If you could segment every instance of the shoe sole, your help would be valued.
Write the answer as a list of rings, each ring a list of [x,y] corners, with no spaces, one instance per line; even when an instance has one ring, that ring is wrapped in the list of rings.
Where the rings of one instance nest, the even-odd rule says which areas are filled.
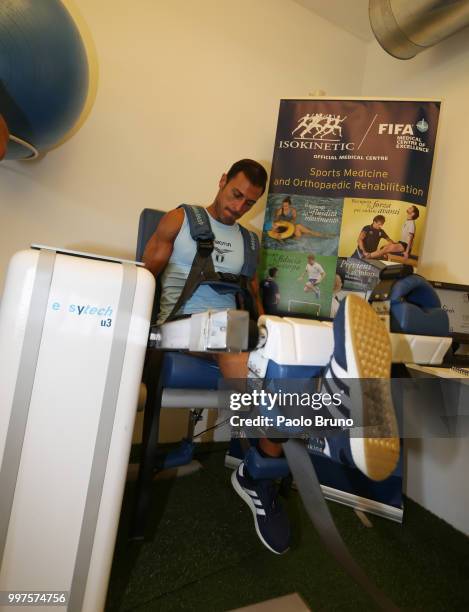
[[[290,549],[286,549],[285,551],[281,552],[274,550],[267,542],[262,535],[258,527],[256,510],[257,508],[249,495],[244,490],[237,480],[237,469],[231,475],[231,482],[233,487],[235,491],[248,506],[250,509],[253,515],[256,532],[259,538],[266,548],[267,548],[273,553],[279,555],[286,553]]]
[[[392,351],[388,332],[370,305],[361,298],[352,294],[347,297],[345,317],[348,324],[345,328],[347,368],[351,375],[361,380],[361,400],[363,408],[363,424],[369,436],[365,438],[349,438],[353,458],[360,470],[373,480],[385,480],[395,469],[399,460],[400,443],[389,383]]]

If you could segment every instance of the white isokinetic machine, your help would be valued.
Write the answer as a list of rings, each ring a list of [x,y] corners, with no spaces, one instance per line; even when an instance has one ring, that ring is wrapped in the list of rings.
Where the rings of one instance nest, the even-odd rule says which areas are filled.
[[[154,294],[154,279],[149,272],[136,263],[42,247],[18,253],[11,259],[0,311],[0,463],[0,591],[67,592],[66,610],[97,612],[104,606],[125,481]],[[330,323],[262,316],[259,321],[260,341],[249,362],[253,377],[264,377],[268,360],[291,365],[325,365],[332,351],[332,328]],[[205,351],[246,351],[249,325],[248,313],[236,311],[208,312],[156,328],[150,335],[150,343],[160,348]],[[439,363],[448,346],[448,339],[392,335],[395,361]],[[208,397],[217,391],[196,391],[192,407],[190,390],[167,389],[163,398],[163,405],[180,407],[183,395],[185,408],[217,406]],[[0,600],[0,609],[9,602]]]
[[[65,592],[67,610],[97,612],[104,607],[123,493],[154,294],[154,278],[138,264],[40,248],[18,253],[10,261],[0,312],[0,461],[0,592]],[[0,609],[8,609],[4,594]]]
[[[323,366],[327,364],[333,351],[333,335],[332,322],[263,315],[258,320],[259,338],[255,349],[250,352],[249,367],[252,374],[262,379],[265,375],[269,359],[281,365],[310,365]],[[216,351],[235,351],[248,350],[249,316],[246,311],[209,311],[171,322],[153,328],[150,335],[150,343],[156,348],[168,350]],[[410,363],[436,365],[441,363],[451,344],[449,337],[404,333],[390,333],[393,363]]]

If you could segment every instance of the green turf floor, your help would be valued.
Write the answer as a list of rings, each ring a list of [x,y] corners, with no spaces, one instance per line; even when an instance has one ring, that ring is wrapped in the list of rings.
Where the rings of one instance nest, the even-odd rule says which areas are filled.
[[[107,611],[177,611],[206,612],[225,611],[297,591],[314,611],[374,610],[375,606],[355,583],[335,562],[325,548],[306,515],[297,493],[293,491],[286,503],[293,528],[293,547],[286,555],[278,556],[266,551],[256,536],[250,510],[232,490],[229,478],[232,471],[224,467],[225,445],[213,445],[208,449],[203,447],[197,456],[204,468],[192,475],[173,480],[158,481],[154,485],[153,507],[146,542],[127,542],[129,512],[134,490],[133,482],[127,485],[107,601]],[[330,503],[331,511],[339,529],[356,560],[397,605],[405,610],[450,611],[469,611],[469,539],[408,499],[405,504],[404,525],[371,516],[373,529],[365,528],[350,508]]]

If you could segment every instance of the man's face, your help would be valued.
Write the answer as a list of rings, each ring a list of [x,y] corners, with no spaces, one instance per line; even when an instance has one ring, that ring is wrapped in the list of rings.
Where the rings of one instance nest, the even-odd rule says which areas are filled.
[[[383,222],[381,221],[374,221],[373,224],[372,224],[375,229],[381,229],[383,226]]]
[[[219,191],[215,199],[215,207],[217,218],[220,222],[228,225],[232,225],[246,213],[256,202],[263,193],[262,188],[252,184],[243,172],[239,172],[229,182],[225,173],[221,178],[219,184]]]
[[[414,216],[414,208],[415,207],[411,206],[406,210],[408,218],[412,219]]]

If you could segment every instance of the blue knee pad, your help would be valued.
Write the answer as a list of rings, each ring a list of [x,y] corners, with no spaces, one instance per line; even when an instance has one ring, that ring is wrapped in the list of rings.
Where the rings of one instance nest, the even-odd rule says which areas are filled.
[[[441,307],[440,299],[432,286],[422,277],[416,274],[412,274],[395,282],[392,287],[390,294],[390,326],[391,332],[415,334],[420,335],[449,336],[449,321],[447,313]]]

